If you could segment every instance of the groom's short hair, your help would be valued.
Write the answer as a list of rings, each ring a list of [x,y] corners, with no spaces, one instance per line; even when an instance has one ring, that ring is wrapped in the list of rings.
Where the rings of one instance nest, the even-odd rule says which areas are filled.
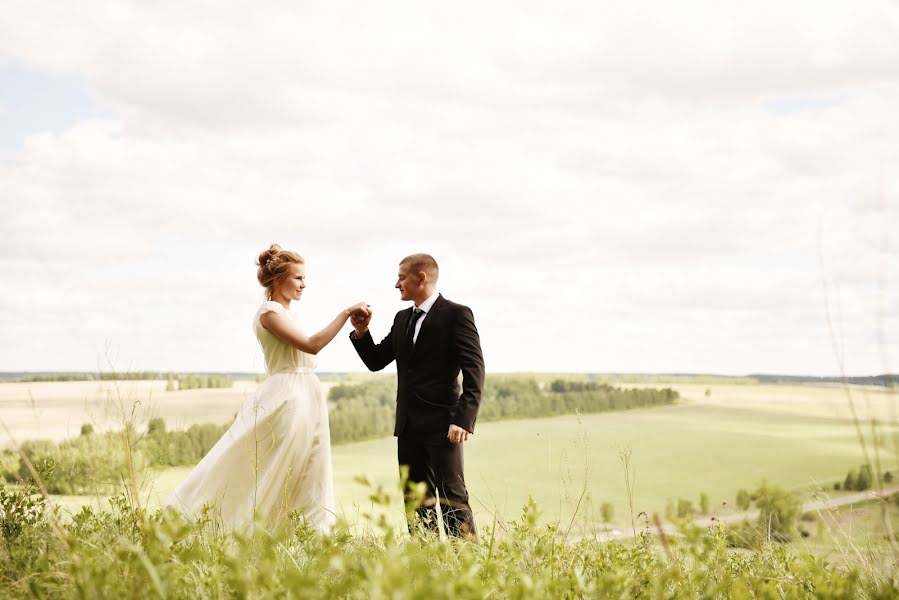
[[[431,255],[423,253],[417,253],[408,256],[401,260],[399,264],[408,266],[414,273],[425,272],[432,281],[436,282],[439,276],[439,268],[437,262]]]

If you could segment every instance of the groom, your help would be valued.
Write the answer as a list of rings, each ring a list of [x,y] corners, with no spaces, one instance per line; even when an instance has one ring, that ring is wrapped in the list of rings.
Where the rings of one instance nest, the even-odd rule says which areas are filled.
[[[376,345],[368,329],[372,314],[353,316],[352,321],[355,330],[349,334],[354,347],[369,370],[379,371],[396,359],[398,382],[396,419],[394,434],[398,439],[398,463],[408,466],[408,481],[404,493],[407,503],[413,499],[409,484],[423,482],[428,485],[424,501],[414,508],[428,529],[437,530],[436,508],[438,491],[441,510],[449,535],[475,537],[476,533],[463,473],[463,445],[473,433],[484,382],[484,366],[479,337],[470,308],[447,300],[435,290],[440,270],[434,258],[426,254],[413,254],[400,261],[396,286],[403,300],[413,301],[414,306],[397,313],[389,334]],[[461,390],[457,380],[462,372]]]

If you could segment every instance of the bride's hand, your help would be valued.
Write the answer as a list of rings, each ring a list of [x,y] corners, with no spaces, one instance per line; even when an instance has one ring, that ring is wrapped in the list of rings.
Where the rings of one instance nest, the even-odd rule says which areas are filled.
[[[344,311],[348,318],[351,318],[355,320],[363,320],[369,318],[371,314],[370,305],[364,302],[360,302],[349,307]]]
[[[355,330],[357,338],[363,337],[368,328],[372,315],[370,306],[366,304],[363,310],[358,310],[350,316],[350,320],[352,325]]]

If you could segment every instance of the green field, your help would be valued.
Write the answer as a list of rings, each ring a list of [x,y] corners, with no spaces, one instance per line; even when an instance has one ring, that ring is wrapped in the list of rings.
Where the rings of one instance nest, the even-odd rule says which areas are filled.
[[[615,506],[615,524],[622,525],[629,521],[628,501],[620,449],[629,447],[634,478],[634,512],[664,513],[667,502],[683,497],[697,504],[701,492],[709,495],[713,514],[724,515],[738,511],[732,504],[738,488],[752,489],[763,479],[801,493],[823,484],[829,486],[863,461],[861,446],[846,403],[846,391],[834,386],[768,385],[689,385],[674,385],[684,398],[677,406],[535,420],[481,423],[466,448],[466,473],[474,508],[481,522],[488,522],[495,513],[502,519],[514,518],[531,495],[535,498],[547,519],[570,519],[583,492],[578,521],[599,521],[599,503],[609,501]],[[338,508],[350,522],[358,522],[361,514],[370,509],[369,490],[353,481],[362,474],[394,493],[396,510],[389,516],[399,523],[402,518],[399,497],[394,490],[396,474],[394,438],[388,438],[333,447]],[[882,389],[853,387],[851,391],[858,399],[860,416],[876,416],[889,422],[896,396]],[[151,506],[156,504],[185,476],[188,468],[173,468],[146,478],[145,486]],[[884,470],[899,471],[894,450],[895,427],[883,431],[879,448]],[[870,424],[864,426],[865,441],[870,444]],[[65,504],[84,502],[73,498]]]
[[[664,513],[667,500],[686,497],[697,503],[700,492],[707,493],[717,514],[736,512],[732,502],[738,488],[753,488],[762,478],[791,489],[803,490],[821,482],[841,481],[849,468],[857,468],[863,458],[852,420],[824,414],[832,389],[796,389],[797,396],[819,395],[823,401],[800,412],[795,404],[766,406],[761,402],[748,406],[728,399],[729,386],[714,389],[710,400],[684,389],[685,402],[675,407],[525,421],[480,424],[466,452],[466,473],[475,509],[483,520],[496,511],[505,518],[515,516],[531,494],[549,518],[570,516],[583,489],[590,500],[587,520],[599,520],[595,512],[602,500],[614,503],[618,522],[627,521],[627,492],[619,448],[630,447],[635,511]],[[394,440],[381,440],[335,448],[334,463],[344,509],[360,503],[365,496],[350,483],[354,475],[364,473],[377,481],[390,482],[394,472]],[[896,454],[885,450],[883,458],[895,470]],[[754,392],[764,394],[767,390],[760,386]]]

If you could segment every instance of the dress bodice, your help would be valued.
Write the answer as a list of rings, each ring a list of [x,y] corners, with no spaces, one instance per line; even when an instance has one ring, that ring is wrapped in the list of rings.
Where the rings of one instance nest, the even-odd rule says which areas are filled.
[[[267,371],[270,374],[314,369],[316,365],[314,356],[296,349],[281,340],[263,327],[260,321],[261,315],[267,312],[275,312],[286,315],[293,320],[295,316],[276,301],[265,301],[255,315],[253,323],[254,332],[262,347]]]

